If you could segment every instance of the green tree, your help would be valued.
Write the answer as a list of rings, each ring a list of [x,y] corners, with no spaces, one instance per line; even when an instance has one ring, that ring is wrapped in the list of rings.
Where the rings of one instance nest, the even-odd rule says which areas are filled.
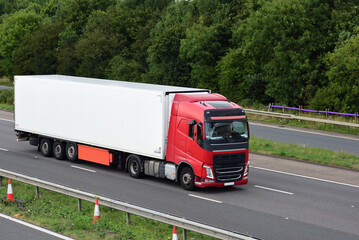
[[[56,55],[56,50],[58,45],[59,33],[61,30],[61,25],[57,24],[52,24],[48,25],[45,25],[34,32],[26,35],[23,41],[16,50],[14,57],[14,74],[52,74],[56,73],[57,64]]]
[[[190,67],[184,60],[179,57],[179,52],[181,41],[181,39],[185,37],[185,31],[191,15],[187,13],[191,11],[191,3],[184,1],[175,2],[167,8],[164,15],[152,30],[150,34],[151,45],[148,49],[148,56],[147,60],[148,64],[148,71],[144,77],[144,81],[159,84],[174,85],[189,86],[189,73]]]
[[[272,100],[265,94],[265,89],[267,82],[264,78],[261,73],[256,73],[254,64],[242,51],[242,49],[238,48],[229,50],[227,54],[222,58],[218,64],[217,68],[219,73],[219,79],[218,83],[220,92],[232,101],[239,102],[243,100],[251,101],[251,103],[256,102],[267,102]]]
[[[324,75],[322,58],[324,52],[332,47],[331,43],[326,41],[327,23],[330,13],[328,5],[318,1],[282,0],[266,1],[259,10],[249,16],[246,20],[238,22],[238,27],[235,38],[239,47],[248,59],[254,63],[256,74],[262,74],[267,83],[265,91],[266,95],[275,99],[275,101],[290,105],[297,105],[305,103],[307,99],[314,95],[313,90],[307,89],[308,84],[314,85],[314,90],[320,80]]]
[[[81,35],[91,13],[96,10],[106,10],[110,6],[114,4],[114,1],[104,0],[61,0],[58,4],[55,17],[58,22],[62,22],[65,26],[69,26],[76,31],[77,34]],[[50,12],[52,11],[50,8]]]
[[[148,51],[149,55],[148,59],[149,63],[149,71],[146,77],[148,82],[160,84],[188,86],[189,76],[189,65],[183,60],[179,56],[180,41],[185,35],[185,29],[178,25],[173,25],[165,28],[160,34],[155,37],[151,46]]]
[[[329,53],[327,57],[327,62],[329,70],[326,72],[330,83],[326,87],[319,89],[317,93],[310,103],[312,108],[317,109],[324,109],[328,108],[332,110],[355,113],[355,112],[359,112],[359,106],[358,102],[359,96],[359,43],[359,33],[343,43],[332,53]]]
[[[151,44],[150,37],[150,32],[160,18],[161,12],[155,8],[150,7],[145,3],[140,3],[135,7],[130,7],[122,2],[116,6],[116,16],[113,21],[114,21],[113,25],[115,26],[114,31],[119,35],[124,37],[119,52],[111,61],[107,73],[108,78],[122,80],[126,80],[125,76],[129,76],[128,80],[137,82],[142,81],[142,77],[148,69],[148,64],[146,60],[148,55],[147,50]]]
[[[208,27],[207,27],[202,24],[194,24],[191,28],[187,29],[185,38],[181,40],[180,53],[180,57],[188,62],[191,67],[191,85],[203,88],[209,88],[215,91],[218,91],[218,82],[216,66],[221,56],[223,56],[229,45],[229,40],[231,37],[231,32],[228,24],[225,21],[224,23],[214,24]]]
[[[0,73],[4,74],[7,76],[12,77],[14,73],[14,55],[16,50],[23,40],[26,35],[34,31],[40,27],[42,22],[42,17],[34,12],[18,11],[4,19],[0,26]]]
[[[78,63],[76,71],[76,75],[89,77],[104,78],[110,60],[119,53],[119,48],[126,46],[127,42],[126,35],[119,33],[118,29],[122,29],[123,23],[120,25],[116,24],[119,17],[115,11],[106,11],[96,10],[91,14],[84,29],[84,33],[75,45],[75,51],[74,53]]]
[[[57,72],[58,74],[69,75],[75,75],[78,63],[78,61],[76,57],[75,56],[75,44],[79,41],[79,37],[74,29],[69,25],[67,25],[59,34],[58,48],[56,53],[57,63]]]

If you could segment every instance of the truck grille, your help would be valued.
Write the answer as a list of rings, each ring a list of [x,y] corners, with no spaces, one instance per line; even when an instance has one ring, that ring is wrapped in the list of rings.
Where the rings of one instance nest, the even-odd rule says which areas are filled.
[[[213,158],[213,165],[215,177],[217,182],[231,182],[241,180],[243,175],[245,164],[246,154],[244,153],[238,153],[236,154],[230,154],[214,155]]]

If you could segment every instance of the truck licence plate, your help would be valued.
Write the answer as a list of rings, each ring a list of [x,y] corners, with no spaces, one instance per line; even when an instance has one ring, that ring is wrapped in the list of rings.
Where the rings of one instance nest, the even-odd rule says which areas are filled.
[[[234,184],[234,182],[228,182],[223,184],[225,185],[223,186],[233,186]]]

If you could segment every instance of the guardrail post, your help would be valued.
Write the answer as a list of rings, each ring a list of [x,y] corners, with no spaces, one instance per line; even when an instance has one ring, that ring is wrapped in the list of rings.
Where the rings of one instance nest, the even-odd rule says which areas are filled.
[[[81,211],[82,209],[82,204],[81,199],[78,199],[78,210]]]
[[[357,119],[358,113],[356,111],[355,116],[355,123],[357,123]]]
[[[35,187],[36,191],[36,198],[39,198],[39,187],[37,186]]]
[[[183,229],[183,240],[187,240],[187,230],[185,229]]]
[[[131,225],[130,214],[131,213],[126,212],[126,221],[127,225]]]
[[[0,187],[2,187],[2,176],[0,176]]]
[[[268,109],[269,112],[271,112],[271,106],[272,104],[270,102]]]
[[[326,120],[328,117],[328,111],[329,109],[327,107],[326,112]]]
[[[285,105],[283,105],[283,115],[285,112]]]

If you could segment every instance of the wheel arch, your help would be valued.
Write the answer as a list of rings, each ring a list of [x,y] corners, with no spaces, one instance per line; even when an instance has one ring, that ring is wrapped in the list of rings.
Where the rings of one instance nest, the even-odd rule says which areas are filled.
[[[178,165],[177,169],[176,178],[176,182],[179,182],[180,174],[183,168],[188,167],[190,167],[192,169],[194,176],[196,176],[195,173],[193,166],[189,163],[185,161],[181,161]]]
[[[137,158],[140,162],[141,166],[141,172],[145,171],[144,170],[144,160],[142,156],[135,154],[126,154],[125,159],[126,159],[125,162],[125,171],[128,172],[128,162],[131,157]]]

